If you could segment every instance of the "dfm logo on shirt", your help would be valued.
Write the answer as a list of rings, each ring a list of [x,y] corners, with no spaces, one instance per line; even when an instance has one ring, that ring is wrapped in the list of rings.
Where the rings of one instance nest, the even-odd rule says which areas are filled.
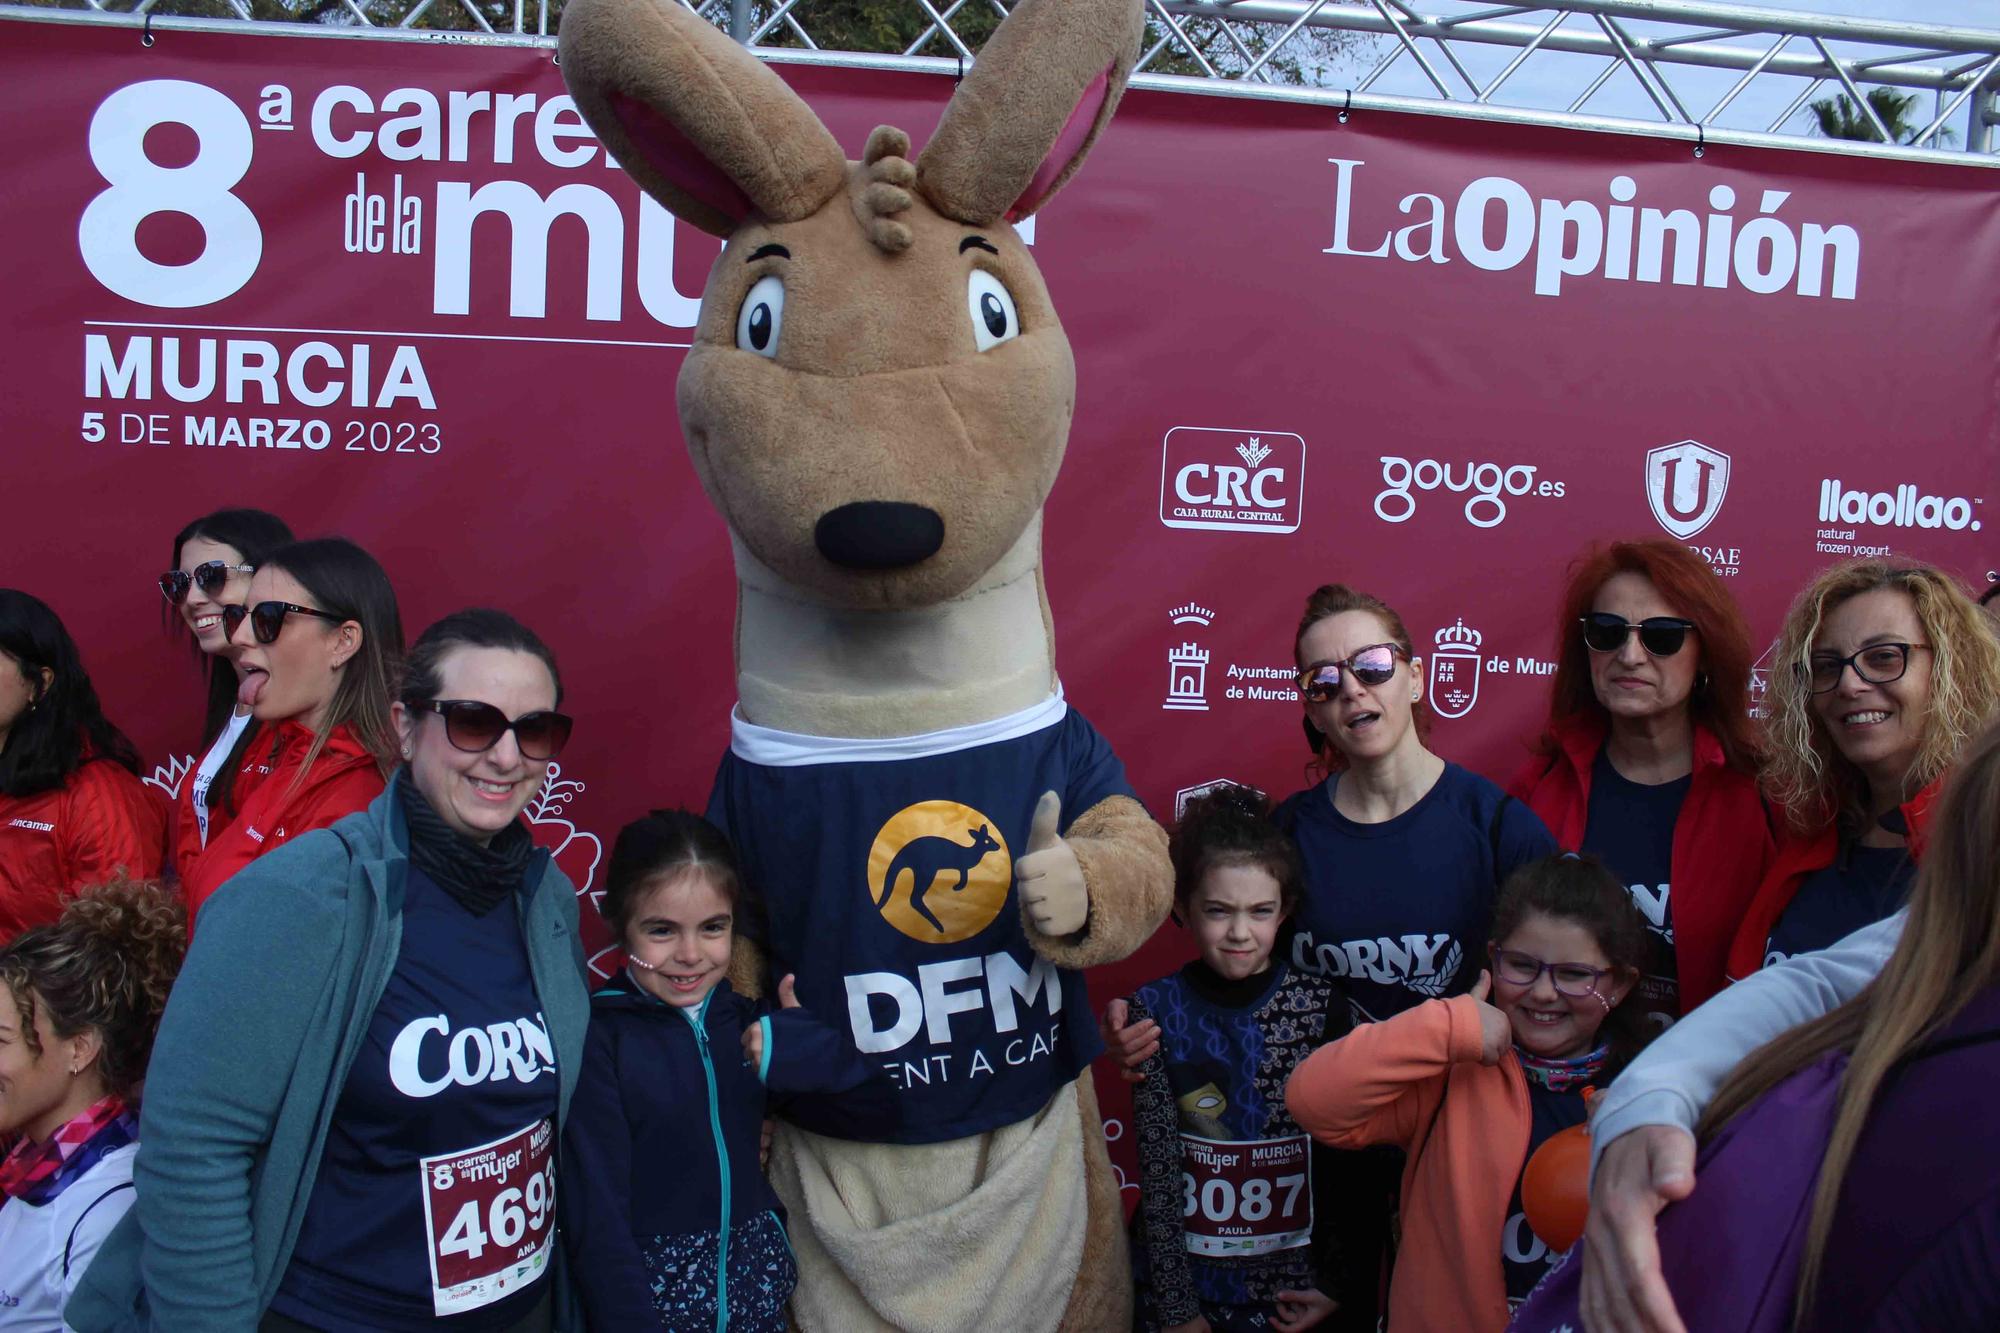
[[[527,1084],[555,1067],[552,1045],[541,1013],[531,1018],[453,1029],[447,1015],[424,1016],[407,1023],[392,1043],[389,1058],[391,1083],[407,1097],[429,1098],[454,1085],[470,1087],[483,1082],[514,1080]]]
[[[894,814],[877,834],[868,857],[868,885],[874,905],[893,928],[922,943],[955,943],[973,936],[990,924],[1005,904],[1012,882],[1011,854],[994,821],[980,811],[957,802],[936,800],[915,803]]]

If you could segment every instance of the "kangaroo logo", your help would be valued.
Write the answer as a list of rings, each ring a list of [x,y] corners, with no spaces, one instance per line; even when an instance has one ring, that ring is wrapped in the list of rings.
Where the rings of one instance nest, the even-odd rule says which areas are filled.
[[[868,884],[874,906],[889,924],[912,939],[935,945],[969,939],[992,922],[1007,902],[1012,883],[1012,860],[1005,841],[986,814],[958,802],[924,801],[904,808],[883,825],[869,853]]]
[[[1730,456],[1692,439],[1648,450],[1645,463],[1645,481],[1649,503],[1656,520],[1672,536],[1684,540],[1701,532],[1716,518],[1726,494],[1731,468]]]

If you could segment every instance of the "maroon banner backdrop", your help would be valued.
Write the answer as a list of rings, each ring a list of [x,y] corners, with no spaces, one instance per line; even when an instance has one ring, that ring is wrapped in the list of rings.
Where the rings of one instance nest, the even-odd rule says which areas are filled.
[[[1229,777],[1285,794],[1306,780],[1289,644],[1303,595],[1334,578],[1377,592],[1399,608],[1430,659],[1438,750],[1501,779],[1518,762],[1543,706],[1563,567],[1592,539],[1670,535],[1703,552],[1768,639],[1792,591],[1828,560],[1874,552],[1926,557],[1982,584],[1999,553],[1983,507],[2000,474],[2000,200],[1992,171],[1730,147],[1492,123],[1140,92],[1030,237],[1077,352],[1081,393],[1069,455],[1047,514],[1049,580],[1068,695],[1118,747],[1139,789],[1163,819],[1188,790]],[[201,723],[195,663],[164,629],[154,579],[181,524],[224,504],[271,508],[303,534],[346,533],[376,553],[398,584],[409,632],[467,603],[509,607],[556,645],[579,728],[533,819],[587,897],[616,827],[653,805],[701,803],[727,738],[733,582],[723,527],[698,492],[675,422],[672,387],[716,244],[643,200],[581,126],[548,53],[518,48],[223,34],[14,22],[0,51],[13,128],[0,145],[9,328],[0,427],[10,461],[3,578],[52,602],[80,641],[110,710],[176,787]],[[946,77],[787,66],[782,71],[853,153],[885,121],[925,139],[951,90]],[[1171,924],[1141,956],[1092,980],[1099,1005],[1188,955]],[[1106,1081],[1108,1134],[1121,1136],[1122,1088]]]

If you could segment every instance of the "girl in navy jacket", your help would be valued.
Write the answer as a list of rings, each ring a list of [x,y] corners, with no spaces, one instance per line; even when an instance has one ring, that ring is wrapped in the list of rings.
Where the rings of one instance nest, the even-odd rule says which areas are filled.
[[[781,1333],[797,1275],[778,1200],[760,1171],[760,1139],[768,1092],[841,1091],[876,1077],[845,1038],[795,1007],[789,976],[780,986],[781,1007],[774,1012],[735,993],[727,980],[742,882],[728,841],[711,823],[684,811],[656,811],[621,830],[614,848],[602,911],[627,951],[629,967],[594,995],[584,1061],[564,1140],[562,1226],[591,1329],[704,1333],[708,1329]]]

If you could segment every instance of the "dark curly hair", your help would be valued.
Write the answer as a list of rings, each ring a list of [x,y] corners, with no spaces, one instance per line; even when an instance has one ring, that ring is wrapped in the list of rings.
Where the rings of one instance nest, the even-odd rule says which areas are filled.
[[[35,1015],[42,1011],[56,1037],[66,1039],[94,1029],[103,1043],[97,1066],[107,1091],[125,1098],[144,1079],[159,1019],[186,950],[187,912],[178,897],[155,884],[118,879],[91,889],[67,903],[56,923],[29,929],[0,950],[0,976],[21,1015],[24,1042],[37,1058],[43,1054]]]
[[[1188,800],[1170,844],[1175,878],[1175,903],[1184,918],[1193,894],[1211,868],[1226,866],[1250,866],[1267,872],[1279,885],[1281,911],[1289,916],[1304,895],[1304,867],[1294,841],[1270,820],[1270,802],[1264,793],[1247,785],[1228,783]]]

